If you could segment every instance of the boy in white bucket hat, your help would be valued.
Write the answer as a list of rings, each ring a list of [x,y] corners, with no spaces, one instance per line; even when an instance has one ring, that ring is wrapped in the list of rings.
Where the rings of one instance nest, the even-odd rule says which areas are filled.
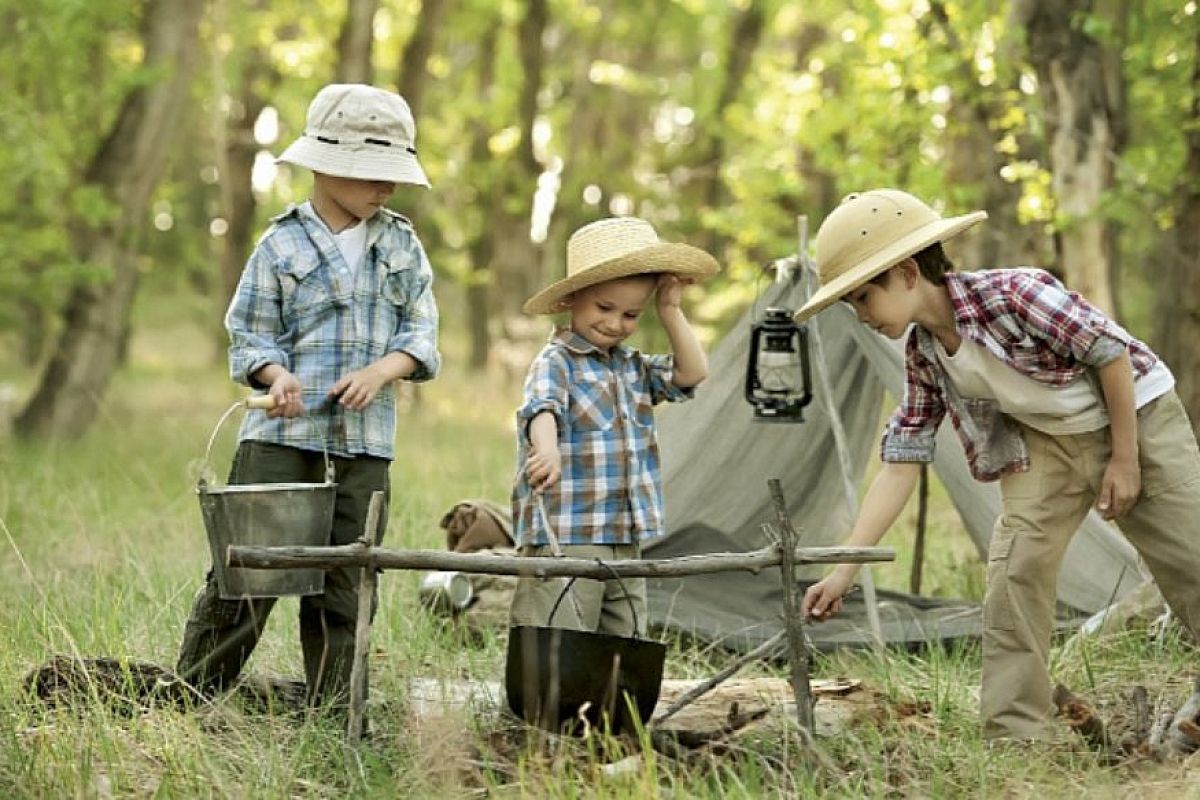
[[[330,544],[351,544],[363,534],[370,494],[389,490],[389,466],[394,457],[396,381],[428,381],[439,371],[438,314],[432,290],[432,269],[410,221],[384,207],[398,182],[430,186],[416,155],[414,120],[401,96],[369,85],[337,84],[321,89],[309,106],[304,132],[278,159],[313,171],[312,199],[277,216],[249,258],[224,320],[231,339],[229,358],[233,380],[270,394],[276,405],[268,413],[250,412],[243,421],[229,483],[321,483],[324,479],[324,452],[328,451],[338,486]],[[229,687],[257,643],[275,599],[221,599],[211,570],[187,622],[177,669],[181,677],[206,694]],[[300,627],[309,701],[343,711],[347,702],[357,611],[358,567],[326,571],[324,593],[300,599]],[[381,541],[388,513],[384,510],[376,536]]]
[[[524,556],[552,555],[559,547],[569,556],[609,560],[638,558],[642,540],[663,534],[660,468],[653,405],[688,399],[707,373],[707,359],[680,306],[684,287],[719,272],[715,258],[691,245],[662,242],[647,221],[626,217],[605,219],[583,226],[570,237],[567,249],[567,276],[532,296],[523,307],[527,314],[569,313],[569,326],[557,329],[529,368],[524,388],[524,402],[516,414],[519,441],[518,468],[513,490],[514,536]],[[645,618],[645,580],[575,580],[569,597],[550,615],[566,584],[565,578],[541,579],[520,578],[512,604],[512,624],[596,631],[621,636],[642,635]],[[652,296],[672,354],[646,355],[621,343],[634,332]]]
[[[840,299],[849,304],[861,322],[891,339],[907,336],[905,397],[887,425],[882,442],[883,468],[869,489],[847,543],[857,546],[875,545],[899,515],[917,480],[920,462],[932,462],[937,425],[948,414],[964,446],[971,471],[981,481],[999,481],[1004,505],[990,542],[985,603],[981,711],[986,740],[1057,739],[1047,662],[1054,622],[1057,574],[1067,545],[1093,503],[1106,518],[1115,520],[1144,559],[1176,615],[1194,637],[1200,630],[1200,540],[1200,452],[1169,370],[1148,347],[1048,273],[1034,268],[955,273],[940,243],[987,217],[983,211],[945,219],[912,195],[887,188],[849,196],[822,224],[815,243],[820,288],[795,317],[802,321]],[[818,621],[838,611],[858,566],[840,565],[805,593],[803,611]]]

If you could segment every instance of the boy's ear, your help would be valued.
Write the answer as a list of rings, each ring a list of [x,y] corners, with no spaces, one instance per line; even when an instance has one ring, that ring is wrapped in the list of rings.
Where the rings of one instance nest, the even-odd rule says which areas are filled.
[[[920,268],[914,258],[910,256],[901,261],[897,266],[900,273],[903,277],[907,288],[911,288],[915,286],[920,276]]]
[[[570,309],[574,303],[574,293],[571,293],[558,300],[555,304],[555,309],[559,311],[565,311]]]

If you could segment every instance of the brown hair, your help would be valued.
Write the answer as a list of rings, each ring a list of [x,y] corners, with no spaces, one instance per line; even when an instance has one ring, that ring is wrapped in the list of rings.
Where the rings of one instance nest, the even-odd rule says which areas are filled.
[[[923,277],[937,285],[943,285],[945,273],[955,272],[954,265],[946,255],[940,241],[935,243],[915,253],[912,257],[916,262]]]

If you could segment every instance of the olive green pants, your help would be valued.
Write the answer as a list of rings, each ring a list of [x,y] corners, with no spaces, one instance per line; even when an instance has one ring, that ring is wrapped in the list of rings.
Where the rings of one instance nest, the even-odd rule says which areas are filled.
[[[547,627],[603,633],[626,637],[641,637],[645,635],[646,617],[645,578],[630,578],[602,580],[555,578],[522,577],[518,581],[513,597],[510,616],[512,625]],[[613,560],[632,560],[640,557],[640,545],[561,545],[564,556],[571,558]],[[552,557],[549,546],[532,547],[521,547],[521,556]]]
[[[1002,479],[1003,510],[994,530],[989,550],[984,618],[981,712],[984,738],[1051,739],[1052,689],[1047,666],[1055,616],[1056,582],[1065,549],[1096,500],[1111,451],[1109,429],[1077,435],[1051,436],[1025,427],[1032,469]],[[1174,392],[1169,392],[1138,411],[1139,458],[1142,472],[1142,492],[1133,510],[1116,522],[1139,553],[1178,619],[1196,636],[1200,631],[1200,452],[1183,406]]]
[[[259,640],[276,598],[221,599],[212,569],[195,598],[185,629],[176,674],[201,691],[209,695],[231,687]],[[323,593],[300,598],[300,639],[304,660],[308,700],[311,705],[347,706],[358,610],[357,590],[360,580],[360,567],[327,570]],[[332,457],[337,483],[334,517],[330,537],[331,544],[353,544],[364,532],[370,498],[374,491],[389,492],[389,460],[361,455],[354,458]],[[319,483],[325,479],[323,454],[269,443],[249,441],[240,444],[230,472],[229,484],[306,482]],[[386,501],[376,534],[376,543],[382,542],[387,520]],[[372,599],[372,616],[377,603]]]

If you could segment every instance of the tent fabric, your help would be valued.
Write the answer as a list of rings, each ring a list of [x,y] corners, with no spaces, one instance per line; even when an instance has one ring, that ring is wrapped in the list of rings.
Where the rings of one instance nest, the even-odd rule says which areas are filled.
[[[766,482],[779,477],[791,518],[805,546],[831,545],[843,541],[851,526],[829,412],[817,390],[801,424],[756,421],[743,393],[751,324],[768,306],[799,308],[807,293],[799,277],[775,283],[710,354],[710,376],[690,403],[668,405],[658,413],[667,534],[643,548],[648,559],[706,552],[737,552],[759,549],[768,543],[761,527],[775,518]],[[730,573],[647,582],[652,626],[661,629],[741,648],[754,646],[781,629],[782,603],[778,570],[765,570],[754,576]],[[836,306],[808,323],[819,327],[836,410],[844,426],[855,485],[860,485],[866,466],[878,447],[884,391],[899,397],[904,384],[901,348],[858,324],[851,310]],[[1094,612],[1142,584],[1134,550],[1110,524],[1092,513],[1068,549],[1059,580],[1059,601],[1077,611]],[[982,620],[976,604],[880,592],[885,642],[904,645],[980,634]],[[997,485],[978,483],[969,474],[961,446],[947,420],[938,433],[934,467],[982,558],[1001,505]],[[818,648],[866,641],[866,623],[860,600],[848,604],[841,621],[805,627]],[[828,568],[814,564],[797,571],[800,580],[813,581]]]

